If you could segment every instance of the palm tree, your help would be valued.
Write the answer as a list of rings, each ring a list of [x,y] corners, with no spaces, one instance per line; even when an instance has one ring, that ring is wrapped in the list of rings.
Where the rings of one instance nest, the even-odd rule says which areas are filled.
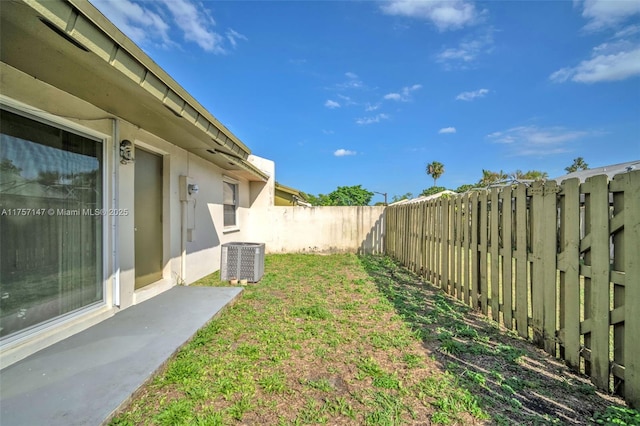
[[[537,170],[531,170],[524,174],[524,178],[526,179],[533,180],[546,180],[548,177],[548,173]]]
[[[584,161],[583,157],[578,157],[573,160],[573,164],[572,165],[565,168],[565,170],[569,173],[575,172],[579,170],[587,170],[588,168],[588,164]]]
[[[525,173],[520,170],[516,170],[516,171],[510,174],[510,177],[515,180],[544,180],[548,178],[548,173],[537,170],[530,170]]]
[[[434,185],[432,186],[436,186],[437,180],[445,171],[444,165],[441,163],[437,161],[432,161],[434,162],[428,164],[426,167],[426,173],[431,176],[432,176],[434,180]]]
[[[499,172],[495,172],[488,170],[483,169],[482,171],[483,175],[479,182],[479,184],[483,186],[487,186],[492,184],[506,180],[509,176],[501,170]]]

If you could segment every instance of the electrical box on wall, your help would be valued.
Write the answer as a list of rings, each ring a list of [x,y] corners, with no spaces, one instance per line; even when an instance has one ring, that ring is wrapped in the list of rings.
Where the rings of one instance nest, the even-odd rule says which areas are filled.
[[[179,176],[179,191],[180,201],[191,201],[195,199],[195,197],[199,190],[198,184],[194,180],[193,178],[186,176]]]

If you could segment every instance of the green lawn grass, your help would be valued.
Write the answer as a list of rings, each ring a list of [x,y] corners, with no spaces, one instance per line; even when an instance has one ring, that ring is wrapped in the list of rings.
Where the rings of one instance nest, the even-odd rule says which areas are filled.
[[[258,284],[249,284],[238,301],[200,331],[132,401],[111,421],[112,425],[154,424],[161,425],[295,425],[312,424],[351,425],[451,424],[581,424],[593,422],[594,415],[612,406],[612,401],[597,393],[590,385],[514,335],[501,332],[497,327],[383,256],[327,255],[267,255],[264,276]],[[194,285],[226,285],[215,272]]]

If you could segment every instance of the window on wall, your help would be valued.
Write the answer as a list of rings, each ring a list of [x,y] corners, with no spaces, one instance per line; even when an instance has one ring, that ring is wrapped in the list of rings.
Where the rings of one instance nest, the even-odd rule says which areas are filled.
[[[223,183],[223,201],[224,227],[237,227],[237,216],[238,194],[238,183],[226,180]]]
[[[101,141],[11,112],[0,109],[0,338],[6,338],[51,320],[103,301],[103,217],[100,212],[103,207],[103,158]]]

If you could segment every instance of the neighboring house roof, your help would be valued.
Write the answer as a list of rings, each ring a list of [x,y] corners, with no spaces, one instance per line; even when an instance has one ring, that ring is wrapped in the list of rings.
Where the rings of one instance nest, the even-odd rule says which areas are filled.
[[[634,170],[640,169],[640,160],[605,166],[592,168],[585,170],[581,170],[551,179],[560,183],[565,180],[575,178],[579,178],[582,183],[588,178],[592,176],[605,174],[610,178],[618,174]]]
[[[276,196],[275,205],[300,205],[310,207],[311,205],[307,200],[304,193],[296,189],[280,184],[276,182],[275,185]]]
[[[8,65],[88,102],[143,129],[211,162],[226,170],[233,170],[250,180],[267,180],[269,176],[247,160],[251,153],[248,147],[243,143],[114,25],[86,0],[18,0],[2,3],[0,18],[1,60]],[[61,107],[52,104],[49,112],[63,114],[55,109]],[[76,117],[90,119],[95,117]]]
[[[389,204],[390,206],[417,203],[421,202],[439,198],[444,195],[451,194],[457,194],[455,191],[445,190],[438,193],[427,196],[421,196],[411,199],[405,199]]]

